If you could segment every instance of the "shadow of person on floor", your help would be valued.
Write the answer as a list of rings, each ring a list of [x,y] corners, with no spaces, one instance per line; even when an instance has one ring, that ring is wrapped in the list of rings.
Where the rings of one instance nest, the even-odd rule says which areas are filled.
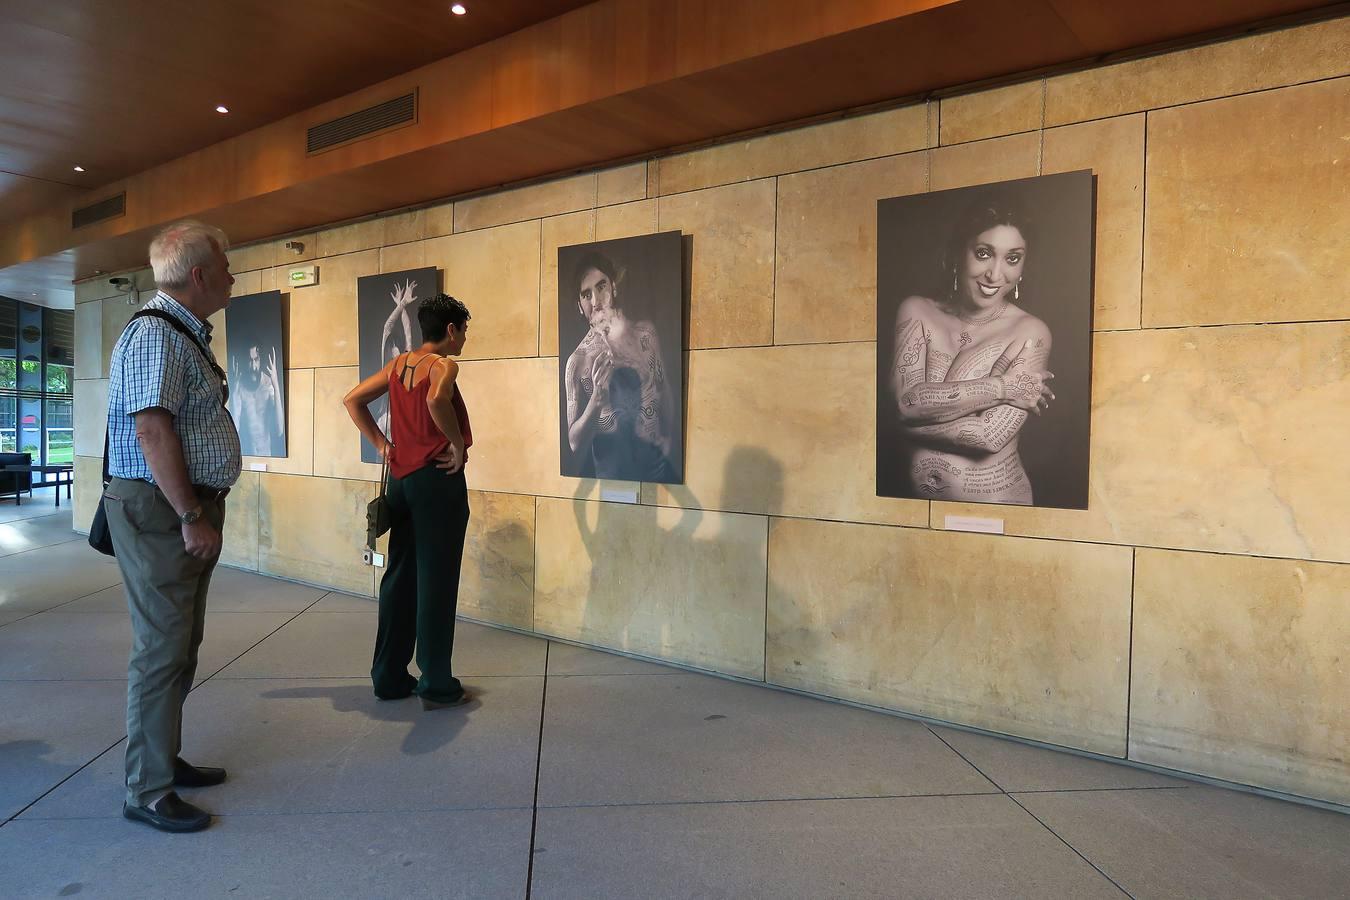
[[[55,752],[53,745],[42,739],[25,738],[0,742],[0,825],[59,784],[78,768],[79,764],[62,764],[46,758]]]
[[[473,699],[462,707],[428,711],[422,710],[415,697],[381,702],[374,697],[368,684],[340,684],[329,686],[309,686],[277,689],[263,692],[262,698],[297,700],[328,699],[335,711],[345,713],[362,713],[372,720],[387,723],[409,723],[412,727],[404,737],[400,750],[406,755],[422,755],[436,752],[451,743],[468,723],[470,714],[481,706],[482,697],[490,692],[474,686]]]

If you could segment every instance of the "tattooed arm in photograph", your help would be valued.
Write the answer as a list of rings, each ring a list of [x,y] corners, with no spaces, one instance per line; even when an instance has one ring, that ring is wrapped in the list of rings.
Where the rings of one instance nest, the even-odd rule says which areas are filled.
[[[1028,417],[1027,406],[1009,401],[980,412],[949,421],[930,425],[905,427],[904,432],[915,442],[934,449],[962,453],[992,454],[1001,450],[1017,436]],[[1034,327],[1022,331],[1029,336],[1015,335],[1009,347],[994,365],[989,377],[999,379],[1006,385],[1009,395],[1024,400],[1031,398],[1038,382],[1035,376],[1044,371],[1050,354],[1051,336],[1043,324],[1036,322]],[[1044,393],[1035,393],[1036,402],[1031,409],[1039,415],[1054,396],[1046,387]]]
[[[650,382],[653,390],[659,436],[658,446],[663,455],[670,456],[675,429],[674,422],[674,406],[666,381],[659,338],[655,328],[651,323],[643,321],[636,328],[639,338],[639,343],[644,355],[643,363],[647,371],[646,379]],[[647,415],[648,411],[643,408],[642,415]]]
[[[1002,363],[1004,374],[953,382],[927,382],[928,328],[921,316],[922,305],[930,302],[918,297],[910,297],[902,303],[897,315],[895,353],[892,365],[891,380],[901,424],[912,426],[949,422],[1005,404],[1029,411],[1037,408],[1043,397],[1048,398],[1049,388],[1044,383],[1053,376],[1046,372],[1021,368],[1014,374],[1013,365],[1017,348],[1011,345],[995,367]],[[1043,337],[1048,347],[1049,332],[1042,325]]]
[[[564,381],[569,446],[574,454],[588,453],[594,435],[608,427],[608,421],[601,412],[608,403],[609,378],[614,368],[613,355],[603,337],[592,330],[569,358],[565,368]]]

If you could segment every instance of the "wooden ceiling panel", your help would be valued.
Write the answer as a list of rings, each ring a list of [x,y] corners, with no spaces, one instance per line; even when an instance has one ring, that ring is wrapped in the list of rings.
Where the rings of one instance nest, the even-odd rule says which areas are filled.
[[[1185,13],[1166,11],[1176,0],[1144,0],[1105,11],[1093,0],[844,0],[824,4],[802,0],[600,0],[589,6],[344,95],[79,196],[82,204],[124,187],[129,195],[126,217],[70,233],[68,203],[51,204],[0,233],[0,267],[46,255],[77,276],[144,265],[145,245],[156,226],[180,216],[195,215],[222,225],[236,242],[248,242],[508,184],[612,163],[794,121],[1082,60],[1185,35],[1167,28],[1225,27],[1328,5],[1304,0],[1238,0],[1190,5]],[[309,157],[304,151],[304,129],[415,87],[421,92],[418,123]],[[1196,18],[1194,6],[1211,7],[1210,19]]]
[[[25,216],[44,207],[56,206],[73,199],[81,192],[76,188],[55,182],[51,182],[0,172],[0,208],[13,211],[16,217]]]
[[[0,170],[81,185],[106,183],[348,93],[584,6],[589,0],[467,0],[469,15],[451,16],[448,0],[232,0],[228,2],[185,3],[180,0],[0,0],[0,34],[4,34],[4,51],[0,56]],[[219,102],[232,109],[228,117],[213,112]],[[84,177],[72,172],[77,163],[88,169]]]

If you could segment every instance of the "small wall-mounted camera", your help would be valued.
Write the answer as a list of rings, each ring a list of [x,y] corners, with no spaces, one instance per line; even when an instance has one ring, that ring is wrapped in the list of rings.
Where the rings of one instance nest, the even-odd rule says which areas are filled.
[[[139,295],[134,280],[127,277],[117,276],[109,279],[109,282],[117,291],[126,295],[128,305],[135,305],[139,300]]]
[[[284,248],[298,256],[304,252],[304,244],[302,241],[294,240],[284,242]]]

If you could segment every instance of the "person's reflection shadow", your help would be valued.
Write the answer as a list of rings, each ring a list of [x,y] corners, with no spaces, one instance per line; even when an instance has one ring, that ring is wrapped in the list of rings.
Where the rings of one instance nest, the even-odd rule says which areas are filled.
[[[410,723],[412,727],[404,738],[400,751],[406,755],[421,755],[435,752],[452,742],[468,722],[470,713],[481,706],[481,699],[488,691],[475,686],[472,700],[462,707],[424,712],[415,697],[400,700],[380,701],[375,698],[368,683],[327,686],[310,686],[278,689],[264,692],[262,696],[269,699],[328,699],[335,711],[343,713],[361,713],[375,721],[390,723]]]
[[[580,638],[585,642],[653,656],[672,643],[670,621],[662,623],[659,637],[634,633],[634,619],[651,596],[652,584],[663,575],[652,570],[663,561],[684,559],[704,514],[695,496],[685,485],[667,485],[682,507],[678,521],[667,530],[660,527],[661,510],[656,505],[587,501],[600,491],[601,481],[581,480],[573,501],[573,512],[582,542],[590,561],[589,586],[583,607]],[[663,533],[654,548],[647,536],[659,531]],[[651,491],[653,486],[632,484],[634,488]]]
[[[733,512],[752,512],[771,516],[781,515],[784,489],[782,463],[761,447],[743,445],[734,448],[728,456],[724,466],[722,499],[718,509]]]
[[[596,490],[596,482],[581,482],[572,502],[577,527],[590,561],[589,587],[583,610],[581,641],[650,656],[689,661],[696,646],[711,647],[711,655],[738,654],[731,647],[717,647],[720,629],[727,623],[713,620],[708,613],[745,598],[716,598],[711,608],[707,594],[723,585],[718,575],[727,573],[726,588],[751,583],[763,584],[761,573],[745,578],[755,556],[746,545],[751,538],[741,516],[719,515],[716,534],[696,537],[705,515],[697,496],[687,485],[665,485],[661,505],[679,507],[678,521],[666,528],[661,523],[673,514],[654,505],[630,506],[605,502],[588,502]],[[729,453],[724,470],[724,492],[719,509],[731,513],[766,515],[782,513],[783,465],[763,448],[742,445]],[[753,605],[759,610],[763,601],[757,597]],[[761,635],[750,642],[759,645]]]

